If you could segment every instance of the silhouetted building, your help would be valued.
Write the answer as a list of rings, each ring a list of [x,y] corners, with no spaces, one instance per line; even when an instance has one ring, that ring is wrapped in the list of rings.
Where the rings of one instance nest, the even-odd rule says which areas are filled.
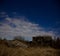
[[[50,45],[51,47],[52,43],[52,37],[50,36],[35,36],[37,37],[33,37],[32,42],[36,45],[41,45],[45,46]]]

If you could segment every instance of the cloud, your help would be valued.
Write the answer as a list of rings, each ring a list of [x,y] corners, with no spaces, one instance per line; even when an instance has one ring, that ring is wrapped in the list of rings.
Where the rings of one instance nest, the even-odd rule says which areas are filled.
[[[5,12],[0,12],[0,14],[4,15],[5,14],[7,13]]]
[[[0,17],[8,17],[7,13],[5,12],[0,12]]]
[[[24,37],[28,39],[31,39],[31,37],[41,35],[42,36],[43,35],[47,35],[54,36],[55,35],[53,31],[50,31],[46,32],[43,27],[40,27],[39,24],[37,24],[24,20],[26,19],[22,20],[22,17],[18,18],[14,18],[6,17],[5,20],[5,22],[1,23],[0,30],[0,36],[3,37],[10,39],[13,39],[15,35],[16,36],[20,36]]]

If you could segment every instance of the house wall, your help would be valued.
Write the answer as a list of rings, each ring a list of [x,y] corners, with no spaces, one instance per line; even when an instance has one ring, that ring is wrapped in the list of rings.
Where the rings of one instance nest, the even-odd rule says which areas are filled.
[[[33,43],[37,45],[51,45],[52,43],[52,37],[50,36],[36,36],[38,37],[33,37],[32,40]]]

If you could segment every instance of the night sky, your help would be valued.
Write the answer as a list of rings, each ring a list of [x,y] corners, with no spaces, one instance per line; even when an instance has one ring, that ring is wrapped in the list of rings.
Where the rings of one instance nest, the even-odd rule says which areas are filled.
[[[5,14],[1,12],[5,12],[9,15],[9,17],[13,18],[14,16],[17,17],[22,16],[23,17],[24,16],[26,18],[28,18],[26,19],[33,23],[38,24],[39,24],[40,27],[42,27],[47,31],[51,31],[56,32],[57,35],[60,35],[60,1],[58,0],[0,0],[0,22],[2,22],[6,19],[3,17],[1,17],[1,13],[3,14]],[[14,13],[14,14],[13,15],[13,13]]]

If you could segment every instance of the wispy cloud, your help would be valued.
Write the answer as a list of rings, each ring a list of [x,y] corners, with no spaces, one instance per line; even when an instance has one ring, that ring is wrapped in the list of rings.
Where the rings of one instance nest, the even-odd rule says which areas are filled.
[[[0,17],[8,17],[7,13],[5,12],[0,12]]]
[[[46,32],[43,27],[40,27],[39,24],[37,24],[27,21],[21,17],[19,18],[14,18],[6,17],[5,20],[6,22],[1,23],[0,28],[0,36],[2,37],[11,38],[9,37],[13,38],[15,36],[19,36],[28,37],[29,39],[34,36],[43,35],[47,35],[54,36],[55,35],[53,31],[50,31]],[[22,21],[22,19],[23,19],[23,20]]]

